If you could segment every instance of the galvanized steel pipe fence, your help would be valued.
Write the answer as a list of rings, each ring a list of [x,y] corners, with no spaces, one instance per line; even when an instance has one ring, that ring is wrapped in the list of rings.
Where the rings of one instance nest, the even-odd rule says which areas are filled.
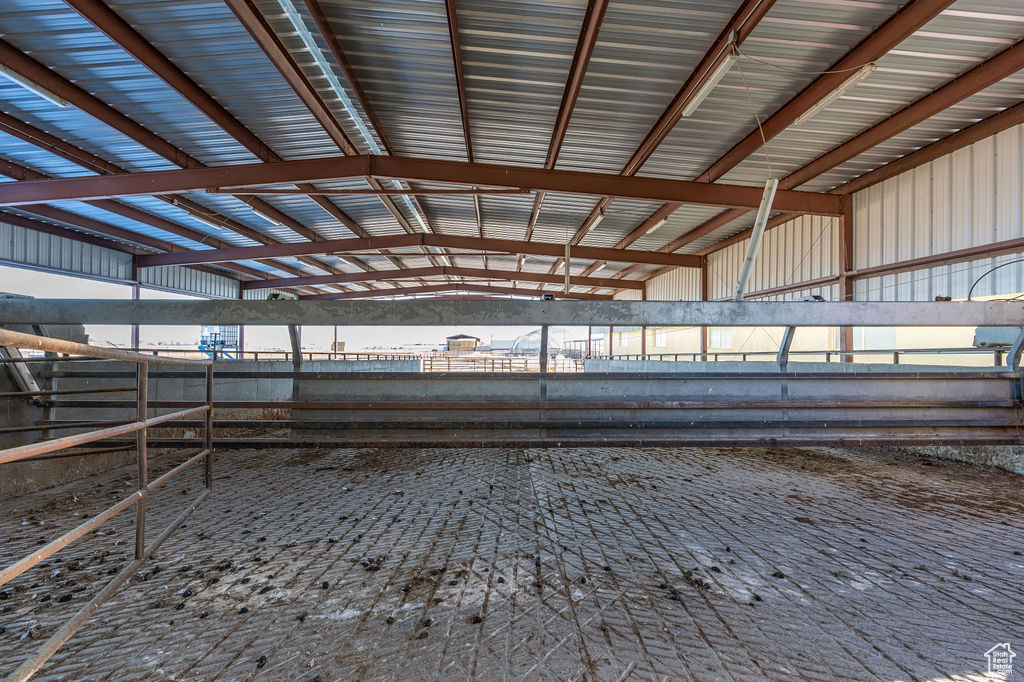
[[[5,392],[0,397],[10,399],[86,393],[136,392],[135,419],[129,422],[81,433],[0,450],[0,465],[57,457],[88,456],[115,451],[136,449],[138,480],[135,492],[0,571],[1,587],[134,505],[136,511],[134,560],[116,574],[107,585],[45,641],[36,652],[6,678],[8,682],[27,680],[141,567],[143,563],[209,495],[212,489],[213,415],[213,364],[208,361],[149,355],[27,334],[0,328],[0,346],[23,349],[33,349],[75,357],[132,362],[136,364],[135,385],[112,388]],[[206,396],[204,404],[149,418],[148,411],[153,405],[148,399],[149,365],[154,363],[205,366]],[[147,430],[154,426],[201,415],[203,425],[203,445],[184,461],[153,480],[149,479]],[[204,490],[150,544],[146,544],[147,501],[149,494],[179,474],[201,462],[204,464]],[[104,447],[74,451],[76,447],[134,433],[135,446]],[[22,362],[28,358],[14,357],[0,358],[0,362]],[[4,431],[33,430],[35,426],[5,428]],[[93,422],[80,422],[79,427],[92,426]]]

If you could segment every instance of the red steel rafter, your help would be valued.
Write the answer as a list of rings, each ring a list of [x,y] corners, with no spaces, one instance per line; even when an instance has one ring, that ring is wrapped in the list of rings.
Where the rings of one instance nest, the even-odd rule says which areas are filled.
[[[1024,68],[1024,41],[1021,41],[940,87],[852,138],[782,179],[779,184],[779,189],[794,189],[867,151],[894,136],[901,133]],[[676,249],[688,244],[745,215],[746,211],[735,209],[723,213],[669,244]],[[739,234],[749,235],[749,229]]]
[[[0,185],[0,204],[4,205],[193,191],[210,187],[260,185],[337,179],[349,177],[375,176],[441,183],[518,186],[563,193],[622,197],[647,200],[676,201],[695,204],[755,208],[760,204],[762,189],[757,187],[643,177],[625,177],[613,174],[549,169],[408,157],[363,155],[359,156],[329,157],[267,163],[258,163],[77,178],[66,178],[19,182],[16,187]],[[827,215],[839,215],[839,199],[830,194],[781,190],[776,195],[775,206],[781,210]]]
[[[249,288],[310,286],[343,282],[387,281],[399,279],[439,276],[450,276],[535,282],[555,284],[564,284],[564,277],[539,273],[532,273],[492,268],[474,268],[442,266],[338,275],[291,277],[270,280],[242,288]],[[574,277],[570,279],[572,285],[606,288],[643,290],[643,283],[638,281],[625,282],[608,278]]]
[[[564,247],[559,244],[498,239],[418,233],[377,237],[280,244],[269,246],[255,246],[212,249],[176,254],[165,254],[139,257],[139,267],[148,267],[200,263],[211,263],[250,259],[385,249],[417,247],[430,247],[502,252],[557,257],[564,253]],[[700,257],[686,254],[668,254],[655,252],[595,247],[578,247],[577,253],[580,258],[688,267],[700,267]]]
[[[557,297],[580,300],[611,300],[612,295],[583,293],[546,292],[541,290],[491,286],[460,283],[447,283],[443,284],[393,289],[381,289],[365,292],[357,292],[305,295],[299,297],[305,299],[328,299],[332,300],[345,299],[376,298],[392,296],[404,296],[416,294],[433,293],[472,292],[500,295],[514,295],[538,298],[546,293],[551,293]]]
[[[638,146],[632,157],[622,169],[621,175],[634,176],[668,135],[681,118],[681,113],[706,80],[726,57],[733,39],[738,46],[746,39],[775,3],[775,0],[746,0],[734,14],[726,26],[654,125]],[[612,203],[612,197],[603,197],[574,235],[573,244],[579,243],[591,229],[598,214],[603,212]]]

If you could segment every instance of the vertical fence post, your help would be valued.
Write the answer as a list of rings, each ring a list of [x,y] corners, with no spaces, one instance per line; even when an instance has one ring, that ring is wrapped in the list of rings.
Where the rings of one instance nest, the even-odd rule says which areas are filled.
[[[205,486],[207,490],[212,490],[212,482],[213,478],[212,469],[213,425],[213,366],[209,364],[206,368],[205,385],[206,383],[206,400],[207,410],[205,415],[204,432],[204,448],[207,452],[205,459]]]
[[[543,373],[548,372],[548,352],[549,330],[549,326],[545,324],[541,326],[541,333],[539,359],[539,371]]]
[[[142,559],[144,555],[145,543],[145,533],[148,475],[147,428],[142,428],[136,432],[136,441],[138,476],[138,486],[141,496],[137,504],[135,550],[135,559]],[[148,409],[148,363],[140,361],[137,365],[137,410],[136,420],[142,422],[147,419]]]
[[[789,358],[789,354],[796,328],[792,326],[788,326],[785,330],[777,356],[777,361],[780,371],[785,372],[787,369]]]

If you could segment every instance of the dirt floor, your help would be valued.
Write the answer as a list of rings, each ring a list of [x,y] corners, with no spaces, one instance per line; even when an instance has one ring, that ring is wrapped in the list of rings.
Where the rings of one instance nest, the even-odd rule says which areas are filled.
[[[219,453],[214,494],[146,567],[45,666],[36,679],[270,680],[469,679],[914,680],[989,679],[985,651],[1004,641],[1024,653],[1024,478],[1010,473],[905,457],[816,449],[589,448],[585,449],[272,450]],[[133,514],[129,512],[0,590],[0,676],[9,672],[131,556]],[[131,491],[134,474],[127,468],[45,492],[0,502],[0,565],[5,565]],[[200,489],[198,471],[160,490],[151,501],[151,538]],[[156,458],[157,474],[176,461]],[[1024,680],[1023,654],[1014,675]]]

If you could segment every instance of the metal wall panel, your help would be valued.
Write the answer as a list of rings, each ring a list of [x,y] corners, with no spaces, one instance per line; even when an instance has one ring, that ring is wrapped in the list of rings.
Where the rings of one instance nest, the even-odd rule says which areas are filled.
[[[113,281],[130,282],[132,275],[132,258],[130,254],[0,222],[0,261],[39,268],[73,276],[77,275]],[[175,266],[162,268],[150,268],[142,270],[142,282],[145,286],[213,298],[237,298],[240,284],[237,280],[188,268]]]
[[[142,285],[176,292],[196,294],[209,298],[217,298],[238,299],[240,289],[240,282],[231,278],[184,267],[174,266],[170,267],[146,268],[139,271]]]
[[[19,264],[99,278],[118,280],[130,280],[132,259],[130,254],[101,247],[0,222],[0,259]]]
[[[870,267],[1024,236],[1022,162],[1024,155],[1024,126],[1018,126],[854,194],[854,268]],[[859,281],[855,283],[855,297],[859,300],[930,300],[937,296],[966,297],[971,284],[993,267],[1016,260],[1020,255],[1009,255]],[[1015,294],[1024,291],[1024,262],[1005,266],[981,279],[973,296]]]
[[[700,281],[700,268],[676,268],[664,274],[646,281],[646,300],[668,301],[680,300],[701,300]]]
[[[802,216],[765,233],[758,256],[752,269],[746,290],[752,292],[813,280],[838,274],[838,219],[833,217],[813,216]],[[708,296],[710,300],[732,297],[749,241],[748,239],[708,255]]]
[[[638,290],[626,290],[618,292],[614,296],[614,300],[642,300],[642,293]]]

